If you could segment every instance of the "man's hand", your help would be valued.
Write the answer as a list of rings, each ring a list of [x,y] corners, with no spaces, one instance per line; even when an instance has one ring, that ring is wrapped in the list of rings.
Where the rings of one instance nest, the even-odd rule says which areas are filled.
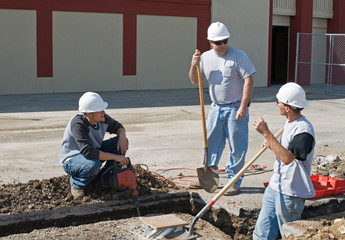
[[[267,140],[264,140],[261,146],[263,148],[270,148],[269,144],[268,144]]]
[[[198,79],[197,66],[199,62],[200,64],[200,58],[201,54],[199,50],[196,50],[192,57],[191,66],[189,72],[189,77],[193,85],[198,85]]]
[[[120,166],[127,167],[127,166],[129,163],[129,159],[126,157],[121,155],[117,155],[116,158],[116,160],[114,161],[118,162]]]
[[[236,120],[242,120],[246,118],[247,112],[247,107],[240,107],[237,112],[236,116]]]
[[[200,63],[200,56],[201,54],[199,50],[196,50],[192,57],[192,61],[191,63],[193,67],[196,67],[197,64]]]
[[[267,124],[262,117],[255,119],[253,124],[256,130],[257,131],[261,134],[264,135],[264,133],[268,131],[269,132],[268,126]]]

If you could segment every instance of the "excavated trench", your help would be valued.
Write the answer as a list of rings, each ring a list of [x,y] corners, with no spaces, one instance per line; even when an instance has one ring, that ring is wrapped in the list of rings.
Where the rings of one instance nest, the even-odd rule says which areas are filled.
[[[0,237],[21,233],[28,233],[36,229],[42,229],[54,227],[65,227],[96,223],[104,221],[125,219],[137,217],[137,210],[130,199],[125,199],[121,200],[110,200],[100,203],[91,203],[68,207],[37,211],[0,215]],[[161,193],[140,197],[140,203],[139,207],[141,216],[160,214],[182,213],[194,216],[206,205],[205,201],[196,193],[185,192],[167,193]],[[241,216],[236,216],[222,208],[214,207],[201,217],[215,228],[209,231],[221,231],[230,237],[228,239],[251,239],[252,232],[254,228],[257,211],[253,211],[247,212],[243,210]],[[311,217],[328,214],[332,212],[340,212],[345,210],[345,201],[339,204],[339,200],[334,199],[325,205],[321,204],[319,206],[307,207],[304,213],[304,217]]]
[[[111,200],[101,203],[93,203],[61,208],[29,212],[1,215],[0,218],[0,237],[14,234],[31,232],[35,229],[40,229],[52,227],[63,227],[94,223],[102,221],[115,220],[129,218],[138,216],[136,207],[130,199],[122,200]],[[197,193],[191,193],[184,191],[185,192],[167,193],[162,193],[146,196],[141,196],[139,207],[141,216],[156,214],[185,213],[191,215],[196,215],[206,204]],[[239,221],[248,222],[243,232],[252,231],[254,220],[246,218],[242,219],[229,213],[223,209],[212,209],[204,215],[202,219],[210,223],[227,234],[232,235],[236,234],[236,229],[228,223]]]
[[[33,180],[26,183],[9,184],[0,186],[0,237],[9,236],[21,233],[28,233],[36,229],[44,229],[54,227],[65,227],[96,223],[104,221],[133,218],[138,216],[137,210],[130,196],[124,196],[118,199],[113,199],[117,192],[111,192],[100,190],[91,184],[90,188],[86,190],[86,197],[81,200],[74,200],[70,192],[69,176],[64,176],[42,180]],[[139,198],[140,202],[139,207],[140,215],[143,216],[155,214],[163,214],[180,213],[194,216],[205,206],[206,202],[196,193],[187,192],[184,187],[178,187],[173,183],[166,179],[158,178],[137,165],[133,166],[138,184]],[[240,222],[248,222],[243,232],[247,233],[251,231],[254,226],[255,221],[252,219],[244,219],[234,216],[222,209],[212,209],[202,218],[217,227],[217,231],[221,231],[233,236],[237,233],[242,232],[236,226]],[[229,218],[234,224],[230,224]]]
[[[101,203],[93,203],[70,207],[59,208],[55,209],[21,213],[5,215],[0,216],[0,236],[24,232],[29,232],[35,229],[38,229],[52,227],[62,227],[92,223],[108,220],[114,220],[128,218],[137,216],[137,210],[130,199],[124,200],[111,200]],[[159,194],[151,196],[145,196],[140,198],[140,214],[143,216],[149,214],[160,213],[183,212],[190,213],[191,206],[188,193],[184,192],[185,193],[167,194]]]
[[[69,191],[69,176],[58,177],[41,181],[35,180],[25,184],[8,184],[0,187],[0,237],[9,236],[20,233],[28,233],[36,229],[44,229],[54,227],[64,227],[98,223],[102,221],[117,220],[138,217],[137,209],[131,199],[127,196],[121,199],[111,199],[111,195],[98,192],[94,189],[89,189],[88,196],[81,200],[74,200]],[[157,179],[139,166],[135,166],[136,177],[138,182],[140,197],[139,211],[141,216],[156,214],[168,214],[175,213],[195,216],[208,203],[198,193],[190,192],[176,186],[165,179]],[[203,215],[202,220],[211,223],[206,228],[212,226],[212,231],[220,231],[226,234],[231,239],[250,239],[254,228],[259,209],[250,210],[241,208],[237,215],[220,205],[213,208]],[[307,205],[302,217],[307,218],[345,211],[345,198],[336,198],[325,202]]]

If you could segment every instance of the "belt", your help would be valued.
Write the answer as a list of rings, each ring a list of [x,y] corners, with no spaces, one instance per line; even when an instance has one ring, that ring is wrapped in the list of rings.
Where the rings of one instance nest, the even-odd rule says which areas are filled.
[[[213,103],[216,105],[222,106],[234,104],[242,101],[240,100],[235,101],[230,103],[223,104]]]

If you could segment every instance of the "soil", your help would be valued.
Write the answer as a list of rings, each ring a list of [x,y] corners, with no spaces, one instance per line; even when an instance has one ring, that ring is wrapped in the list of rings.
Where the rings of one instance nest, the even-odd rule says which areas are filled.
[[[338,156],[333,154],[328,156],[323,156],[319,155],[314,157],[313,167],[312,171],[312,175],[319,174],[324,176],[336,178],[341,179],[345,179],[345,161],[341,159],[345,159],[345,155],[342,155]]]
[[[74,200],[70,192],[69,176],[65,175],[64,176],[41,180],[32,180],[27,183],[5,184],[0,187],[0,214],[7,214],[52,209],[83,204],[102,202],[112,199],[116,191],[106,191],[97,189],[93,184],[86,191],[86,197],[80,200]],[[120,220],[106,221],[90,224],[60,228],[55,227],[35,230],[30,233],[14,234],[1,239],[145,239],[144,227],[137,218],[129,218]],[[215,221],[220,229],[201,219],[200,218],[195,226],[194,231],[198,235],[199,239],[241,239],[245,240],[250,239],[255,225],[255,219],[244,219],[231,215],[220,210],[213,213]],[[138,190],[140,195],[148,195],[158,192],[173,192],[186,190],[185,188],[177,186],[168,179],[155,176],[143,168],[139,165],[134,165],[133,169],[135,173],[138,185]],[[322,228],[319,229],[311,227],[305,235],[298,237],[288,236],[282,239],[288,240],[327,239],[344,239],[344,235],[339,232],[339,226],[345,226],[345,218],[335,223],[334,221],[322,219],[320,222]],[[345,160],[340,160],[328,166],[328,171],[332,176],[336,173],[340,176],[344,176],[345,172]],[[176,213],[180,218],[190,222],[195,218],[190,215],[181,213]],[[325,173],[325,168],[318,165],[314,167],[314,173],[318,173],[318,171]]]
[[[41,180],[31,180],[27,183],[5,184],[0,187],[0,214],[8,214],[53,209],[71,206],[76,206],[81,204],[98,203],[113,199],[117,191],[101,190],[93,184],[86,190],[86,195],[83,199],[75,200],[70,192],[70,184],[68,174],[64,176]],[[30,233],[14,234],[0,239],[145,239],[144,228],[137,218],[130,218],[113,221],[105,221],[94,224],[90,224],[60,228],[55,227],[35,230]],[[242,219],[235,216],[231,216],[221,211],[214,212],[214,218],[218,225],[222,225],[223,231],[200,218],[193,229],[195,234],[198,234],[199,239],[229,239],[229,235],[222,231],[228,232],[236,239],[240,239],[249,240],[255,224],[255,221],[251,219]],[[148,195],[159,192],[173,192],[186,190],[185,188],[176,186],[173,182],[160,176],[155,176],[143,168],[139,165],[134,165],[133,168],[137,182],[139,195]],[[178,213],[177,216],[190,223],[194,217],[187,214]],[[232,219],[225,224],[221,224],[220,221],[225,221],[225,219]],[[121,224],[128,227],[121,228]],[[140,226],[142,231],[137,231]],[[128,198],[128,195],[121,198]]]
[[[75,200],[71,194],[70,189],[70,177],[66,175],[58,177],[54,177],[49,179],[39,180],[31,180],[27,183],[5,184],[0,187],[0,213],[4,214],[9,213],[13,214],[14,213],[35,211],[53,209],[61,207],[74,206],[87,203],[95,203],[113,199],[117,195],[115,190],[110,191],[109,189],[103,190],[92,184],[86,190],[86,195],[84,198]],[[167,179],[157,178],[145,170],[139,165],[134,165],[133,169],[135,173],[138,186],[139,195],[147,195],[153,192],[166,192],[176,190],[179,188],[173,183]],[[122,196],[122,198],[129,197],[127,196]]]
[[[321,219],[316,225],[312,225],[307,228],[307,232],[303,235],[301,236],[295,237],[291,234],[282,239],[285,240],[308,240],[306,239],[315,240],[322,240],[345,239],[345,233],[343,233],[345,229],[345,219],[343,218],[341,219],[337,219],[332,221],[324,219]],[[298,224],[295,224],[296,227],[298,227]]]

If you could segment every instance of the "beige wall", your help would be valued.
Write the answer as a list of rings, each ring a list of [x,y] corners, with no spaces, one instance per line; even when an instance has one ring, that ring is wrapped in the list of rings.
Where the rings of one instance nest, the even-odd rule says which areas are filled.
[[[272,21],[272,26],[290,26],[290,16],[274,15],[273,14]]]
[[[151,16],[143,15],[137,15],[137,76],[122,76],[122,70],[123,52],[122,48],[123,34],[123,14],[84,13],[78,12],[53,12],[53,77],[37,78],[36,37],[36,11],[8,10],[0,10],[0,31],[2,36],[0,40],[1,46],[0,65],[0,80],[1,85],[0,94],[25,93],[78,92],[91,90],[95,91],[194,88],[188,78],[191,57],[196,48],[197,36],[197,19],[188,17]],[[244,50],[253,62],[257,70],[255,77],[255,86],[267,86],[268,2],[261,0],[239,0],[225,1],[215,0],[212,7],[213,21],[222,21],[229,26],[231,34],[230,44],[235,47]],[[246,9],[248,13],[244,14],[242,9]]]
[[[53,12],[53,77],[37,78],[36,17],[36,11],[20,10],[8,10],[0,9],[0,94],[27,93],[76,92],[91,90],[95,91],[157,89],[170,89],[189,88],[193,87],[188,78],[191,57],[196,47],[197,37],[197,18],[137,15],[137,72],[135,76],[122,76],[123,62],[123,14],[86,13],[76,12]],[[226,24],[231,32],[230,45],[246,52],[258,71],[254,76],[254,86],[267,86],[268,76],[269,0],[212,0],[212,22],[220,21]],[[313,42],[313,49],[319,49],[312,54],[313,62],[324,58],[326,49],[324,41],[316,38]],[[327,17],[313,17],[313,33],[327,33]],[[316,65],[312,67],[311,78],[311,84],[324,83],[325,69]],[[273,15],[273,25],[289,26],[290,22],[290,15]]]
[[[96,91],[109,90],[117,90],[130,88],[134,86],[133,81],[125,81],[122,77],[122,15],[117,14],[84,13],[68,12],[53,12],[53,70],[54,92],[75,92],[91,90]]]
[[[27,93],[32,93],[36,92],[37,81],[36,64],[36,16],[34,11],[14,10],[0,10],[0,88],[0,94]]]
[[[14,93],[65,92],[127,90],[154,89],[168,89],[189,88],[193,87],[188,78],[191,57],[196,47],[196,36],[197,22],[195,18],[152,16],[137,16],[137,76],[122,76],[123,19],[121,14],[80,13],[76,12],[53,12],[53,77],[37,78],[36,51],[36,16],[34,11],[16,11],[0,10],[0,30],[2,34],[1,42],[0,71],[1,87],[0,94]]]
[[[196,18],[175,17],[155,16],[137,15],[137,76],[138,80],[137,85],[137,89],[167,89],[190,88],[192,85],[188,77],[188,73],[190,66],[191,58],[196,48],[197,26]]]
[[[219,21],[227,25],[231,34],[230,39],[230,44],[231,46],[245,51],[253,63],[257,71],[254,77],[254,86],[267,86],[268,58],[269,15],[269,1],[265,0],[233,0],[229,1],[219,0],[212,0],[212,22]]]
[[[122,50],[123,28],[122,15],[110,14],[63,12],[53,12],[53,23],[54,35],[53,39],[54,87],[54,92],[68,92],[92,90],[97,91],[124,90],[188,88],[192,86],[188,78],[188,73],[191,56],[196,47],[196,18],[152,16],[137,16],[137,76],[122,76]]]

